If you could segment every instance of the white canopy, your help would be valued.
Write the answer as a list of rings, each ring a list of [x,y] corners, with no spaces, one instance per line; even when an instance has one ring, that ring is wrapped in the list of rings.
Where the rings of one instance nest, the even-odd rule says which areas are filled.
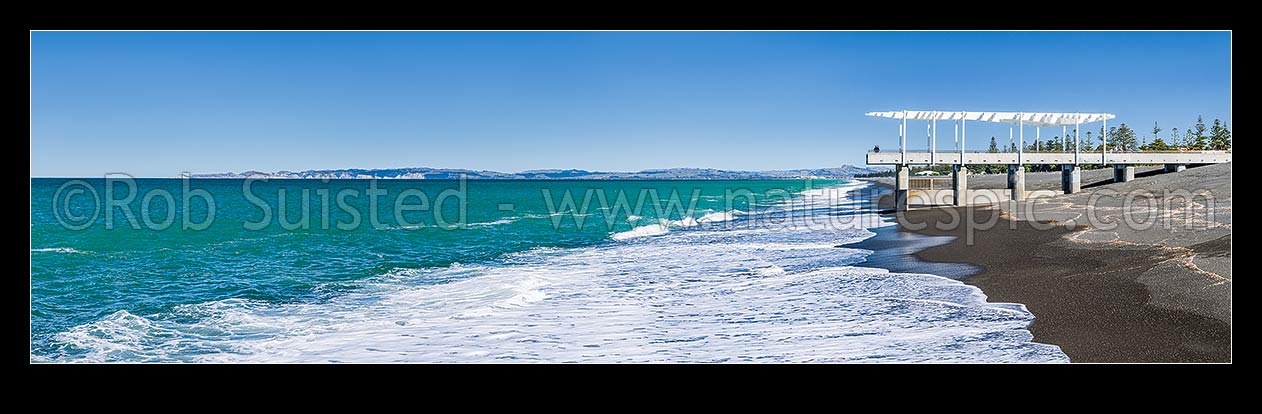
[[[904,113],[907,120],[958,120],[996,122],[1034,126],[1063,126],[1102,121],[1115,118],[1115,115],[1104,113],[1049,113],[1027,112],[981,112],[959,111],[938,111],[909,110],[905,111],[894,111],[870,112],[865,114],[869,116],[899,119],[904,119]]]

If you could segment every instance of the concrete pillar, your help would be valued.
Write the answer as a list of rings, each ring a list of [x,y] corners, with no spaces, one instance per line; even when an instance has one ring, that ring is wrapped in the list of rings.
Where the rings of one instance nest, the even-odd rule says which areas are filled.
[[[1021,201],[1025,199],[1024,172],[1023,166],[1015,164],[1010,164],[1008,170],[1011,193],[1011,199],[1015,201]]]
[[[967,202],[967,177],[968,171],[965,165],[953,165],[953,204],[957,206],[964,206]]]
[[[1073,194],[1081,191],[1081,169],[1078,165],[1070,164],[1064,164],[1062,167],[1062,189],[1064,194]]]
[[[909,178],[910,170],[909,165],[895,165],[895,179],[894,202],[894,209],[897,211],[905,211],[908,209],[909,183]]]
[[[1164,171],[1168,173],[1173,172],[1180,172],[1186,170],[1186,164],[1165,164],[1165,169]]]
[[[1134,166],[1130,164],[1116,164],[1114,167],[1114,182],[1128,182],[1134,180]]]

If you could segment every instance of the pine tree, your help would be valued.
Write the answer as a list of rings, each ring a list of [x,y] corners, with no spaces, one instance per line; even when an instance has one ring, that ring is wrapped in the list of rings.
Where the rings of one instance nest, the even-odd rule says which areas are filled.
[[[1218,141],[1218,139],[1221,134],[1220,129],[1222,128],[1221,124],[1221,120],[1216,118],[1212,125],[1209,129],[1210,133],[1210,137],[1208,147],[1208,149],[1218,149],[1216,148]]]
[[[1223,136],[1222,139],[1223,150],[1232,150],[1232,140],[1231,133],[1224,120],[1222,131]]]
[[[992,153],[998,153],[999,151],[996,138],[992,135],[990,142],[987,152]]]
[[[1217,150],[1229,150],[1231,147],[1231,140],[1230,133],[1225,124],[1218,119],[1215,119],[1211,128],[1211,137],[1209,145],[1210,149]]]
[[[1181,147],[1179,141],[1178,127],[1174,127],[1172,130],[1171,144],[1169,144],[1173,146],[1173,149],[1177,149]]]
[[[1206,134],[1207,129],[1202,116],[1198,115],[1197,122],[1194,127],[1195,134],[1193,136],[1193,140],[1189,145],[1190,148],[1196,150],[1204,150],[1208,148],[1209,144],[1208,142],[1209,138]]]
[[[1124,122],[1120,126],[1116,127],[1110,128],[1109,133],[1109,140],[1110,150],[1114,150],[1120,152],[1134,150],[1137,146],[1137,142],[1135,134]]]

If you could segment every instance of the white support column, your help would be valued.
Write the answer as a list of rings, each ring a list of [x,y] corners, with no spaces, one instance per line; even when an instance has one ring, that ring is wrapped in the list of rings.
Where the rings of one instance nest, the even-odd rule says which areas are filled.
[[[931,153],[931,165],[936,165],[936,112],[935,114],[935,118],[932,122],[931,135],[930,139],[931,147],[930,149]]]
[[[1107,164],[1107,144],[1108,136],[1107,119],[1103,119],[1103,129],[1102,156],[1102,165]]]
[[[1014,137],[1013,132],[1013,128],[1014,128],[1012,124],[1010,124],[1009,138],[1010,142],[1010,147],[1015,145]]]
[[[905,165],[906,163],[906,119],[907,115],[905,109],[902,114],[902,119],[900,129],[900,149],[901,157],[900,162]]]
[[[1024,143],[1023,134],[1024,130],[1023,121],[1023,112],[1019,116],[1018,124],[1019,128],[1018,161],[1018,165],[1023,167],[1023,155]]]
[[[906,211],[909,206],[909,166],[905,164],[895,165],[895,175],[894,206],[895,211]]]
[[[1080,146],[1079,142],[1080,128],[1080,114],[1075,113],[1075,135],[1074,139],[1075,147],[1075,151],[1074,164],[1077,165],[1079,164],[1079,156]]]
[[[1067,152],[1067,149],[1065,148],[1066,144],[1067,136],[1066,138],[1067,131],[1067,127],[1063,125],[1062,126],[1061,142],[1062,146],[1062,153]]]
[[[964,164],[965,151],[966,143],[966,120],[962,118],[960,122],[961,129],[960,142],[960,164]]]
[[[1066,164],[1061,166],[1062,170],[1062,192],[1065,194],[1073,194],[1081,191],[1081,168],[1077,165]]]
[[[903,137],[905,133],[903,124],[900,122],[898,125],[898,134],[900,141],[900,151],[901,153],[902,143],[902,137]]]
[[[1114,164],[1114,182],[1126,182],[1133,181],[1135,177],[1134,178],[1135,169],[1133,164]]]
[[[1017,201],[1021,201],[1025,199],[1025,190],[1024,169],[1022,165],[1016,164],[1009,164],[1009,187],[1011,190],[1011,200]]]
[[[1036,150],[1041,152],[1041,147],[1038,146],[1041,144],[1041,127],[1036,127]]]
[[[962,206],[966,205],[968,200],[967,179],[968,170],[966,166],[961,164],[953,165],[953,204],[957,206]]]

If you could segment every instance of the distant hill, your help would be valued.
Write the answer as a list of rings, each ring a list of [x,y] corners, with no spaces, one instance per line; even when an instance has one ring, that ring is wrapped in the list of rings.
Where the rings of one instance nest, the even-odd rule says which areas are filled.
[[[637,172],[612,172],[564,169],[531,170],[514,173],[480,170],[431,168],[425,167],[382,169],[348,169],[264,172],[254,171],[201,174],[193,174],[192,178],[226,178],[338,179],[458,179],[463,175],[469,179],[565,179],[588,180],[638,179],[647,180],[704,180],[727,179],[800,179],[807,178],[826,179],[849,178],[855,175],[881,171],[883,169],[844,165],[832,168],[755,171],[724,170],[700,168],[678,168],[645,170]]]

